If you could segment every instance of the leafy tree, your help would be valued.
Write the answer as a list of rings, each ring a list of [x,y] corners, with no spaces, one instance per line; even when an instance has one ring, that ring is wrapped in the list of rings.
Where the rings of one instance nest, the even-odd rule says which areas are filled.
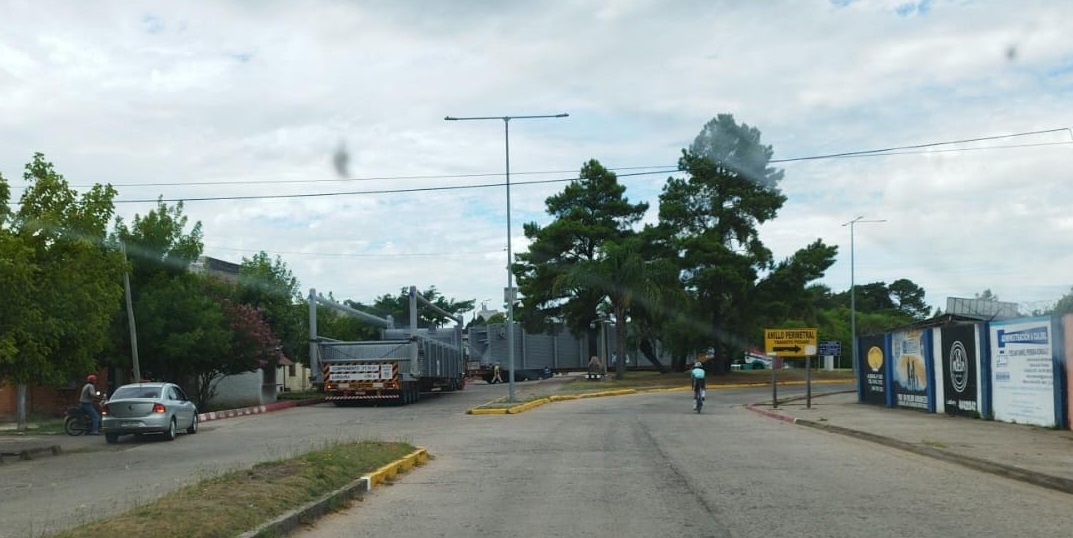
[[[999,301],[999,297],[993,293],[991,289],[987,288],[982,292],[975,294],[975,298],[979,300],[988,301]]]
[[[387,294],[377,297],[372,305],[365,305],[356,301],[345,301],[344,304],[383,317],[391,316],[397,327],[407,326],[409,322],[409,310],[410,306],[409,287],[403,287],[398,295]],[[454,299],[448,299],[441,294],[434,285],[420,293],[431,303],[443,310],[457,316],[472,310],[475,304],[475,300],[468,300],[458,301]],[[442,327],[450,321],[446,316],[429,308],[424,308],[419,303],[418,308],[418,327]]]
[[[897,308],[913,317],[915,319],[921,320],[927,317],[930,310],[928,306],[924,301],[925,293],[924,289],[908,279],[898,279],[891,283],[889,287],[890,292],[897,304]]]
[[[564,288],[590,290],[604,296],[609,313],[615,322],[616,356],[624,359],[616,362],[616,379],[624,378],[627,337],[627,322],[637,303],[659,304],[662,291],[657,283],[661,280],[658,275],[673,274],[673,268],[666,265],[665,260],[647,260],[642,257],[642,242],[637,236],[626,236],[620,239],[607,241],[601,246],[596,260],[576,264],[555,280],[553,286],[556,290]]]
[[[6,288],[4,314],[0,315],[0,379],[11,380],[18,385],[19,398],[17,415],[20,427],[25,427],[25,387],[32,383],[49,384],[67,382],[96,369],[96,357],[106,344],[106,330],[116,312],[115,305],[121,293],[120,278],[121,260],[116,252],[108,250],[104,244],[106,226],[113,216],[115,190],[110,186],[96,185],[80,196],[41,154],[37,153],[26,166],[24,177],[28,184],[15,213],[7,209],[9,190],[5,180],[0,176],[0,202],[4,208],[0,213],[0,250],[12,270],[0,278],[0,287]]]
[[[786,199],[777,187],[784,173],[769,166],[773,152],[771,147],[762,144],[760,131],[743,123],[739,125],[730,114],[721,114],[707,123],[689,148],[683,150],[677,168],[688,175],[684,178],[670,178],[660,196],[659,216],[661,229],[667,232],[676,251],[685,289],[696,303],[692,309],[701,321],[692,332],[716,346],[722,358],[734,357],[748,343],[751,306],[748,302],[760,271],[772,267],[772,254],[759,239],[758,226],[774,218]]]
[[[159,200],[157,207],[144,215],[136,214],[129,224],[117,217],[111,241],[126,244],[131,269],[130,284],[138,334],[139,356],[143,375],[189,384],[201,370],[212,371],[202,361],[224,355],[230,336],[227,332],[219,302],[204,293],[205,280],[189,273],[189,267],[203,251],[201,224],[196,222],[187,232],[188,219],[183,213],[181,202],[172,207]],[[132,365],[130,337],[126,310],[118,300],[115,306],[123,314],[116,318],[111,327],[111,354],[116,366]],[[183,292],[198,297],[182,297]]]
[[[280,341],[284,355],[295,360],[303,361],[307,360],[308,348],[307,306],[302,299],[298,281],[282,259],[278,256],[273,260],[262,250],[251,258],[243,258],[239,275],[239,287],[237,301],[258,309],[271,328],[272,332]]]
[[[592,279],[569,278],[564,280],[564,275],[578,276],[583,267],[589,268],[603,256],[606,243],[629,236],[649,207],[646,203],[631,204],[624,194],[627,187],[620,184],[616,175],[596,160],[590,160],[582,166],[578,179],[567,185],[562,192],[548,197],[545,202],[546,212],[555,220],[543,227],[531,222],[524,225],[524,233],[531,243],[527,252],[517,254],[517,262],[511,267],[517,278],[520,295],[524,298],[517,315],[529,330],[539,330],[560,321],[576,334],[588,331],[590,323],[596,318],[598,306],[605,298],[610,283],[602,283],[596,288]]]

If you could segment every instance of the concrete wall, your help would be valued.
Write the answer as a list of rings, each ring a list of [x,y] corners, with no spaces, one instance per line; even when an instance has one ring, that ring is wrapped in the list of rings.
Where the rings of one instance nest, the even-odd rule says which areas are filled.
[[[276,384],[270,379],[266,379],[265,370],[258,369],[251,372],[223,377],[217,382],[215,395],[210,401],[210,406],[221,409],[226,408],[233,408],[264,404],[276,401]]]

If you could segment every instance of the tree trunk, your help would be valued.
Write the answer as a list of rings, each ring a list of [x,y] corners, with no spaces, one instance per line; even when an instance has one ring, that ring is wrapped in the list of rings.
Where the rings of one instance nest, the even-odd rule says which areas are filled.
[[[656,366],[661,373],[667,373],[667,369],[661,362],[655,353],[655,350],[650,339],[646,338],[643,338],[639,346],[639,350],[652,364]]]
[[[16,387],[17,398],[16,409],[16,416],[17,430],[24,431],[28,428],[27,419],[27,403],[26,399],[27,391],[27,385],[24,383],[18,383]]]

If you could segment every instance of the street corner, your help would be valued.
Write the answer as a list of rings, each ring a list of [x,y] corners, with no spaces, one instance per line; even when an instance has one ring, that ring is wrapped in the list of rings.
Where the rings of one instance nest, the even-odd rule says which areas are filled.
[[[361,478],[365,483],[365,491],[370,491],[377,486],[411,470],[415,467],[429,460],[430,457],[426,449],[422,447],[418,447],[415,451],[400,459],[383,466],[372,473]]]
[[[798,424],[798,419],[792,416],[783,414],[773,410],[763,407],[762,404],[751,404],[746,406],[746,409],[750,411],[772,419],[779,420],[791,424]]]

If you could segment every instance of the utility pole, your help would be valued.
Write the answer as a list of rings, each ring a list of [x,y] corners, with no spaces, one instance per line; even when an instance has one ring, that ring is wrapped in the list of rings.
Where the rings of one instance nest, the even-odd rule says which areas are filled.
[[[125,246],[125,242],[120,242],[121,251],[123,255],[124,269],[123,275],[126,307],[129,324],[129,328],[132,352],[132,361],[134,381],[136,384],[142,380],[140,368],[135,318],[132,303],[131,287],[129,277],[129,268]]]

